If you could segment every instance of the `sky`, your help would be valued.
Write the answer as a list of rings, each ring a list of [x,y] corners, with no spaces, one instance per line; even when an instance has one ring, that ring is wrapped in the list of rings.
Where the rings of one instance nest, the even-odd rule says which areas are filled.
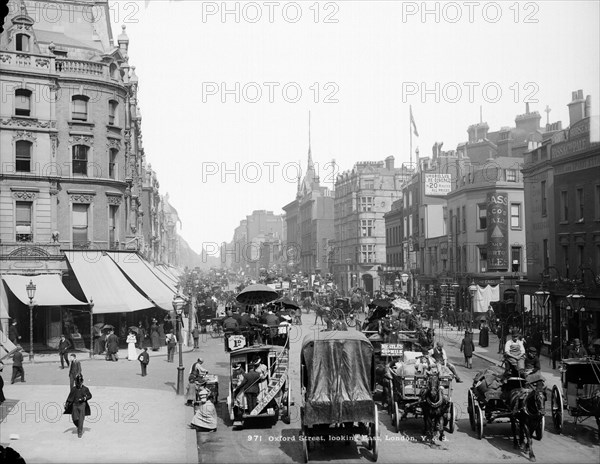
[[[593,114],[597,114],[600,82],[600,3],[596,1],[491,2],[309,1],[206,2],[191,0],[120,1],[111,3],[113,33],[116,39],[123,23],[128,27],[130,64],[136,66],[145,154],[159,178],[161,194],[167,193],[182,219],[181,234],[198,253],[206,244],[229,242],[240,221],[257,209],[282,214],[282,207],[295,199],[297,177],[307,167],[308,121],[310,111],[312,155],[323,181],[332,187],[336,173],[351,169],[357,161],[380,161],[393,154],[397,166],[410,161],[410,105],[419,137],[413,136],[413,150],[418,149],[421,156],[430,156],[434,142],[444,142],[444,150],[454,149],[467,138],[467,127],[483,118],[492,131],[514,124],[515,115],[525,113],[526,102],[542,115],[542,125],[546,124],[548,105],[550,122],[561,120],[566,128],[571,91],[581,89],[593,98]]]

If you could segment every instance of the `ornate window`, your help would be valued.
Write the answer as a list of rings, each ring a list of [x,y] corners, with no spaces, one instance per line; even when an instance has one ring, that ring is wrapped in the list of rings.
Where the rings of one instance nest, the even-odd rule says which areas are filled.
[[[109,178],[113,179],[117,179],[116,173],[117,175],[117,162],[118,150],[112,147],[109,151],[109,163],[108,168]]]
[[[108,124],[112,126],[118,125],[118,102],[115,100],[110,100],[109,103],[109,108]]]
[[[72,226],[73,248],[85,248],[89,245],[88,238],[88,215],[89,205],[77,203],[72,205]]]
[[[16,172],[31,172],[31,167],[32,149],[33,145],[31,142],[23,140],[18,140],[15,144],[16,151],[15,156],[15,168]]]
[[[81,95],[76,95],[72,97],[72,120],[81,121],[87,121],[88,117],[88,105],[89,97]]]
[[[80,175],[87,176],[87,172],[88,156],[89,147],[85,145],[73,145],[72,162],[72,173],[75,175]]]
[[[114,249],[118,247],[118,215],[119,205],[109,205],[109,231],[108,229],[109,237],[109,248]]]
[[[511,229],[520,229],[521,227],[521,205],[518,203],[511,203],[510,208],[510,223]]]
[[[30,50],[30,38],[27,34],[19,33],[17,34],[16,35],[16,51],[29,52]]]
[[[18,242],[33,242],[32,217],[32,209],[33,203],[28,201],[15,201],[16,231],[16,236],[15,240]]]
[[[31,97],[32,93],[30,90],[21,88],[15,90],[15,116],[31,116]]]
[[[365,220],[361,220],[361,236],[364,237],[370,237],[373,235],[374,229],[374,220],[372,219],[367,219]]]
[[[374,263],[375,261],[375,252],[374,245],[372,244],[369,244],[365,245],[361,245],[361,263]]]

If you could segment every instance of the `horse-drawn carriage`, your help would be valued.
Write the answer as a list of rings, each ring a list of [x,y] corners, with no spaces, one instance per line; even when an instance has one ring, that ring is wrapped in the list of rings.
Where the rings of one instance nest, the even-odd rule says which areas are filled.
[[[600,360],[585,359],[567,359],[563,360],[561,369],[562,391],[555,385],[552,390],[551,399],[551,408],[553,424],[557,433],[561,433],[563,425],[563,416],[566,409],[574,419],[574,423],[582,422],[588,418],[594,416],[598,426],[598,431],[600,435]]]
[[[289,346],[257,345],[232,351],[230,355],[230,381],[227,400],[228,412],[234,427],[240,429],[244,427],[246,421],[257,419],[270,420],[271,425],[275,425],[281,416],[285,420],[289,418],[291,402],[291,392],[288,378],[289,360]],[[260,359],[260,363],[266,365],[268,370],[267,387],[259,393],[256,405],[251,411],[248,407],[243,391],[234,396],[234,391],[241,380],[239,375],[245,373],[254,368],[253,360]]]
[[[344,297],[342,298],[338,298],[335,300],[335,304],[331,311],[331,318],[335,320],[345,321],[346,325],[349,327],[354,327],[356,326],[360,329],[362,325],[362,321],[358,320],[356,312],[355,307],[353,307],[351,298]]]
[[[512,433],[515,447],[517,447],[517,423],[519,424],[520,442],[526,439],[530,459],[535,459],[533,451],[531,438],[532,436],[538,440],[542,439],[545,426],[545,406],[546,396],[543,377],[538,373],[524,378],[517,376],[507,377],[501,367],[495,366],[486,371],[480,372],[475,378],[472,387],[468,390],[467,407],[471,429],[476,432],[478,439],[482,439],[484,434],[484,426],[503,419],[508,419],[511,423]],[[487,385],[493,388],[481,388]]]
[[[416,418],[424,417],[426,424],[426,429],[432,438],[434,425],[438,426],[442,440],[444,427],[451,433],[455,431],[457,414],[456,407],[452,401],[453,382],[453,376],[450,370],[442,366],[435,366],[428,373],[418,370],[417,360],[422,354],[420,341],[416,337],[416,332],[403,332],[398,334],[394,334],[393,343],[382,344],[381,356],[396,358],[395,369],[390,368],[386,369],[387,376],[384,381],[388,382],[386,389],[389,395],[387,399],[388,407],[396,432],[400,432],[400,423],[411,415]]]
[[[373,346],[363,334],[355,331],[345,332],[332,331],[306,335],[302,344],[300,378],[302,393],[300,441],[303,447],[305,463],[309,458],[309,452],[317,442],[334,441],[338,440],[349,443],[355,435],[367,436],[366,447],[372,451],[374,460],[377,461],[379,445],[379,426],[378,411],[372,395],[375,385],[375,368]]]

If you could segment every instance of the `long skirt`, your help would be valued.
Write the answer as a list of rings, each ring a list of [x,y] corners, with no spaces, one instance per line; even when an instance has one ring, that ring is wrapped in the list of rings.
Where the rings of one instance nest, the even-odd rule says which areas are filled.
[[[158,350],[160,347],[160,340],[158,332],[154,331],[156,332],[152,332],[151,337],[152,345],[152,349],[154,350]]]
[[[135,343],[128,343],[128,360],[132,361],[137,360],[137,351],[135,345]]]

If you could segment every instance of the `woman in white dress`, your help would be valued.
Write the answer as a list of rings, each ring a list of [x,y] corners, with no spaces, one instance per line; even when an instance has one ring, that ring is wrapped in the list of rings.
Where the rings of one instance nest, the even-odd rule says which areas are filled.
[[[138,354],[137,356],[137,351],[135,346],[137,341],[137,338],[135,334],[132,330],[130,330],[128,335],[126,341],[128,345],[128,360],[131,361],[137,360]]]
[[[253,360],[254,370],[260,375],[258,400],[259,402],[267,392],[268,386],[268,367],[262,363],[260,357],[256,356]]]

